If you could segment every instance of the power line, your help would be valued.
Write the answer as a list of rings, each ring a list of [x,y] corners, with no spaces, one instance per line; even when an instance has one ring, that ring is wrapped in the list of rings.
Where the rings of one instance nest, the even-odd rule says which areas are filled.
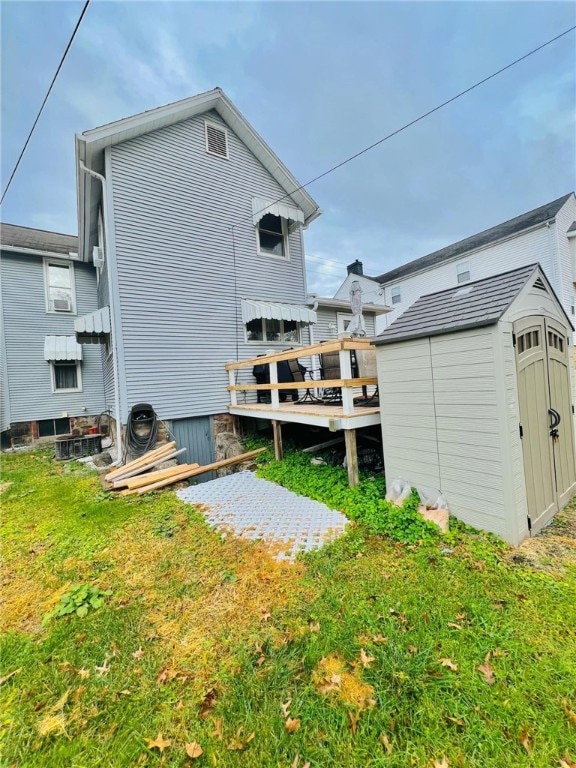
[[[46,94],[32,126],[28,135],[15,165],[9,178],[8,182],[0,200],[1,205],[8,191],[34,131],[45,106],[55,83],[74,39],[90,3],[90,0],[86,0],[84,6],[71,36]]]
[[[281,202],[342,167],[375,148],[383,143],[465,95],[499,75],[575,30],[576,25],[574,25],[501,68],[448,99],[375,142],[328,169],[275,201],[271,205]],[[270,206],[268,206],[257,213],[264,213]]]

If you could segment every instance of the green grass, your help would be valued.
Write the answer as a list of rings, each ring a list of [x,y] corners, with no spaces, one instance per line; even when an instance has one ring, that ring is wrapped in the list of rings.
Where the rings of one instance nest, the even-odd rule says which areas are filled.
[[[461,768],[559,768],[561,759],[576,760],[576,568],[569,556],[543,570],[514,562],[511,551],[497,539],[457,525],[447,540],[435,537],[422,547],[371,534],[370,520],[356,523],[345,537],[293,566],[272,561],[264,546],[219,536],[205,525],[202,516],[168,491],[149,497],[111,499],[101,491],[97,477],[78,464],[56,465],[45,452],[4,457],[2,481],[12,483],[2,494],[3,591],[1,677],[20,670],[2,685],[2,766],[37,767],[156,766],[286,767],[310,762],[311,768],[430,767],[437,761]],[[263,473],[337,504],[359,520],[383,489],[373,482],[350,495],[340,469],[314,467],[290,455],[282,466],[270,461]],[[100,609],[41,622],[70,588],[84,584],[110,591]],[[290,717],[300,721],[300,729],[288,734],[281,706],[289,700]],[[196,760],[186,759],[185,744],[197,741],[205,752]],[[160,733],[171,742],[163,753],[146,745]],[[478,669],[487,656],[496,681],[490,686]]]

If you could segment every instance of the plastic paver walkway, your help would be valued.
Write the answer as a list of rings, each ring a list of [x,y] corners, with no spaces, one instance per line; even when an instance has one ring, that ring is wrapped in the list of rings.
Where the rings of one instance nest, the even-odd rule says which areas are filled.
[[[325,543],[332,541],[344,532],[348,519],[339,512],[330,509],[321,503],[296,494],[267,480],[257,477],[253,472],[243,471],[178,491],[177,494],[183,501],[206,506],[201,511],[212,526],[248,539],[261,539],[272,544],[277,559],[293,559],[300,552],[318,549]]]

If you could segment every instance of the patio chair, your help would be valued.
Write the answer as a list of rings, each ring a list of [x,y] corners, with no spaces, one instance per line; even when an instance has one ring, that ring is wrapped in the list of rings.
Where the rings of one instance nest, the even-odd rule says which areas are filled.
[[[376,349],[356,349],[355,354],[358,374],[359,378],[377,377]],[[363,402],[356,403],[362,405],[378,405],[379,400],[378,396],[379,394],[377,384],[372,395],[368,398],[367,390],[367,386],[362,386],[363,396]]]

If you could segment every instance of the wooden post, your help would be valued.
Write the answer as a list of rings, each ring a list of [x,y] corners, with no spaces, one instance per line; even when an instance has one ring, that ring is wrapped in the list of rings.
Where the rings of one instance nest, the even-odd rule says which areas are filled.
[[[237,399],[237,391],[231,389],[230,393],[231,405],[236,406],[238,402]],[[235,370],[231,369],[229,371],[229,382],[230,386],[234,386],[236,384],[235,377]]]
[[[282,435],[281,426],[281,422],[276,420],[272,420],[274,442],[275,460],[282,460],[283,456]]]
[[[278,375],[277,362],[273,362],[269,364],[269,375],[271,384],[278,384]],[[279,389],[271,389],[271,405],[273,410],[279,410]]]
[[[352,487],[357,486],[359,482],[358,463],[356,437],[356,429],[344,429],[346,452],[347,466],[349,486]]]
[[[340,350],[339,354],[340,364],[340,375],[342,379],[352,379],[351,350]],[[352,387],[342,387],[342,406],[344,414],[349,415],[354,412],[354,392]]]

